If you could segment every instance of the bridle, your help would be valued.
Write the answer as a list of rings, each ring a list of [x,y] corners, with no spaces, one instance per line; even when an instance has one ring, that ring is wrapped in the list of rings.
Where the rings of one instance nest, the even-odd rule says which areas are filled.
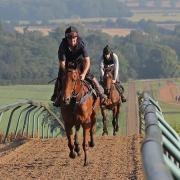
[[[79,77],[78,72],[78,70],[76,71],[77,70],[73,68],[68,68],[66,72],[66,73],[71,72],[75,71],[74,70],[77,72],[74,72],[77,74],[77,78],[76,79],[72,79],[72,84],[73,82],[72,87],[72,92],[70,96],[71,97],[66,97],[64,100],[64,102],[68,104],[72,98],[77,98],[79,95],[81,91],[82,87],[82,82],[79,78],[78,75]],[[77,87],[79,81],[80,83],[80,89],[77,93]]]
[[[104,70],[104,79],[106,78],[107,81],[107,78],[110,76],[110,72],[112,74],[113,71],[113,65],[106,66]],[[107,87],[104,87],[105,90],[105,93],[108,95],[109,95],[110,92],[110,93],[113,86],[112,86],[112,83],[111,86],[108,88]],[[105,81],[103,80],[103,81]],[[106,84],[106,85],[108,85]],[[113,76],[113,75],[112,75]]]

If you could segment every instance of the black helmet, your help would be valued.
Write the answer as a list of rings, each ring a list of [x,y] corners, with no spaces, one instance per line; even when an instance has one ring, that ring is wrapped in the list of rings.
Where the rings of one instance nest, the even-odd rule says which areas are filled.
[[[106,55],[112,52],[111,49],[108,45],[106,45],[103,50],[103,55]]]
[[[77,37],[78,35],[78,29],[77,31],[76,27],[72,26],[69,26],[65,31],[65,36],[66,38]]]

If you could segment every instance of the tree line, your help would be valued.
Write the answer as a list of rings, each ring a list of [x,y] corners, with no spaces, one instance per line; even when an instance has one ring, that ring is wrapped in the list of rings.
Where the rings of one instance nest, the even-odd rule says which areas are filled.
[[[180,77],[180,27],[176,27],[174,32],[170,35],[162,34],[153,30],[148,32],[140,30],[133,30],[128,36],[124,37],[116,36],[112,37],[100,31],[91,31],[85,28],[80,25],[76,25],[80,32],[80,34],[87,45],[88,51],[91,58],[91,70],[99,79],[99,70],[98,66],[100,57],[103,49],[106,44],[110,45],[112,49],[119,57],[120,71],[119,75],[121,81],[125,81],[129,79],[162,78]],[[22,34],[15,32],[8,32],[3,30],[3,26],[0,24],[0,84],[16,83],[27,84],[46,83],[57,76],[58,66],[58,60],[57,53],[60,41],[64,36],[65,25],[63,25],[58,28],[47,36],[43,37],[41,33],[37,32],[26,32]]]
[[[66,18],[75,18],[79,17],[83,18],[98,17],[115,17],[128,16],[132,14],[125,4],[116,0],[108,1],[110,0],[73,0],[75,1],[69,0],[30,0],[32,1],[26,0],[1,0],[0,3],[0,14],[1,20],[8,20],[12,22],[15,21],[25,20],[28,21],[38,21],[36,20],[45,21]]]

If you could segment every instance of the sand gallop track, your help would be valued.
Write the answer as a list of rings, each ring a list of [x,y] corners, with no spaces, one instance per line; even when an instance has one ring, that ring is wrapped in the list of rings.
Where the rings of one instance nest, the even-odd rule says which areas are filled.
[[[140,159],[140,154],[139,150],[140,148],[141,138],[136,135],[132,135],[134,136],[118,137],[119,136],[114,137],[110,136],[102,137],[96,137],[96,145],[93,149],[89,149],[89,153],[90,163],[88,167],[83,167],[83,154],[75,159],[73,160],[68,157],[68,149],[66,139],[62,138],[45,140],[33,139],[15,149],[5,154],[0,156],[0,179],[110,179],[120,179],[124,180],[129,179],[143,179],[142,169]]]

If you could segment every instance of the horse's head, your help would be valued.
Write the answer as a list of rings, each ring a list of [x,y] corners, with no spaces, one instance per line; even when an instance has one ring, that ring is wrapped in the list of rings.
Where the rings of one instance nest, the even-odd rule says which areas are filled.
[[[78,93],[78,89],[80,82],[80,72],[77,68],[73,67],[69,67],[69,69],[68,67],[65,73],[65,81],[63,97],[63,102],[67,105],[69,104],[71,99],[74,94],[74,96]]]
[[[104,78],[103,76],[104,89],[106,94],[109,95],[110,91],[113,81],[113,69],[114,71],[113,66],[108,66],[104,68]]]

